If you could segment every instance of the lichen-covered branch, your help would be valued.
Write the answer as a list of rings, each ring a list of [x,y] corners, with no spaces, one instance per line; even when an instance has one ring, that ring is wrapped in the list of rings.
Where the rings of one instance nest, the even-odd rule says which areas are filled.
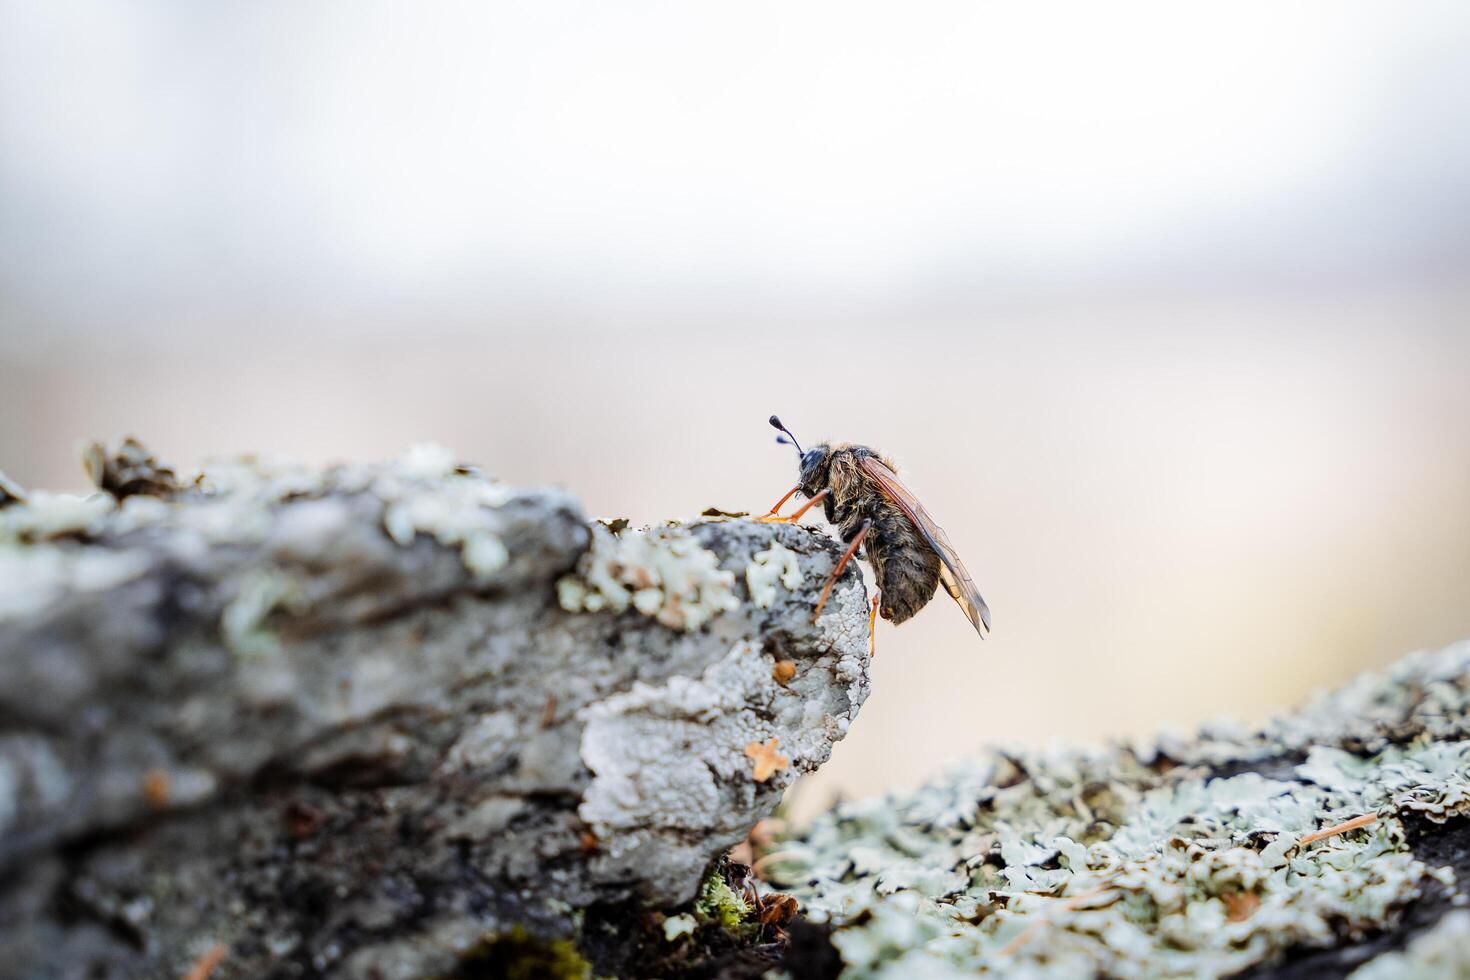
[[[843,804],[761,862],[769,878],[834,927],[832,939],[850,977],[958,977],[984,973],[1036,977],[1344,976],[1365,963],[1363,977],[1470,976],[1464,913],[1440,921],[1447,911],[1470,900],[1461,888],[1470,870],[1470,648],[1470,642],[1432,654],[1416,654],[1253,731],[1214,725],[1193,738],[1169,737],[1090,750],[1013,750],[988,753],[912,794]]]
[[[135,443],[114,454],[91,448],[85,464],[102,493],[81,499],[24,490],[0,479],[0,976],[417,978],[434,976],[555,975],[870,977],[1174,977],[1463,976],[1470,972],[1463,878],[1470,873],[1470,644],[1408,658],[1252,731],[1217,724],[1198,733],[1088,749],[991,751],[914,793],[844,804],[760,857],[761,887],[719,856],[773,809],[789,782],[823,763],[868,694],[866,607],[860,576],[850,569],[816,623],[812,602],[839,549],[819,531],[719,516],[643,530],[586,520],[565,492],[512,489],[425,447],[390,465],[312,469],[239,459],[182,480]]]
[[[718,517],[644,531],[589,524],[565,492],[512,489],[425,447],[390,465],[313,469],[254,460],[228,461],[182,481],[135,443],[114,454],[89,450],[86,466],[103,492],[84,499],[9,489],[0,505],[0,975],[178,977],[205,962],[216,979],[265,976],[416,977],[447,974],[488,950],[563,937],[574,961],[588,909],[676,907],[693,901],[711,863],[773,809],[791,780],[823,763],[868,694],[865,601],[860,576],[849,571],[818,623],[810,617],[815,593],[840,552],[817,531]]]

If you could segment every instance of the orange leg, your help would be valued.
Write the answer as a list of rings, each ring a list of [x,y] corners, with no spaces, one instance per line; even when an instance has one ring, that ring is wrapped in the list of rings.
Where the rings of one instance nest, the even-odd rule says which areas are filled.
[[[222,944],[215,944],[195,961],[192,967],[184,976],[184,980],[208,980],[216,968],[228,953],[228,948]]]
[[[870,659],[876,657],[876,620],[878,616],[881,596],[881,591],[876,591],[871,600],[871,608],[869,618],[870,641],[869,646]]]
[[[777,502],[767,513],[756,520],[765,520],[777,516],[782,506],[794,495],[800,490],[800,483],[792,488],[784,495]]]
[[[787,517],[780,517],[768,515],[756,519],[761,522],[776,523],[796,523],[807,511],[827,497],[830,493],[830,489],[824,489],[810,499],[794,513]],[[790,494],[780,502],[783,503],[789,498]],[[779,509],[779,502],[776,509]]]
[[[831,591],[836,582],[856,553],[871,528],[871,520],[865,520],[863,525],[827,579],[818,599],[813,617],[813,623],[817,620],[830,596]],[[819,494],[817,498],[813,498],[813,503],[823,494]]]

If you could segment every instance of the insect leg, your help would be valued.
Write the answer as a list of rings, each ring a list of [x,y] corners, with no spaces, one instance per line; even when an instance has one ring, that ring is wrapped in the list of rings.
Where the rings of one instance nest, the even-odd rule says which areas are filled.
[[[830,489],[824,489],[809,499],[806,503],[790,516],[784,517],[777,517],[769,515],[756,519],[761,522],[776,523],[796,523],[807,511],[827,497],[830,493]]]
[[[769,511],[757,520],[765,520],[777,516],[782,506],[794,495],[800,490],[800,483],[792,488],[784,495],[780,499]]]
[[[871,528],[871,520],[865,520],[861,528],[827,579],[817,602],[813,617],[813,623],[817,620],[830,596],[831,591],[836,582],[856,553]],[[820,493],[812,502],[822,496]]]
[[[764,911],[764,903],[757,888],[753,877],[746,877],[742,883],[743,897],[747,905],[758,914]]]
[[[870,636],[869,651],[870,659],[876,656],[876,620],[878,616],[881,596],[881,590],[876,590],[871,600],[871,608],[868,621]]]

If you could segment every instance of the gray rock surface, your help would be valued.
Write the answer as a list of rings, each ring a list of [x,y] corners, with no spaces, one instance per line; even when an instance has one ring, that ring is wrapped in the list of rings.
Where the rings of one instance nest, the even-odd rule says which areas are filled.
[[[709,863],[770,812],[796,774],[817,768],[846,731],[867,693],[866,599],[859,574],[849,569],[818,624],[811,621],[813,598],[840,551],[828,536],[803,528],[718,517],[637,532],[590,524],[564,491],[507,489],[428,447],[389,465],[312,469],[244,459],[208,468],[194,483],[180,483],[137,446],[110,460],[91,451],[88,471],[110,492],[83,499],[34,492],[0,506],[0,975],[179,977],[216,946],[227,949],[213,976],[416,977],[450,972],[462,955],[516,923],[543,934],[566,933],[580,909],[606,902],[668,907],[692,898]]]

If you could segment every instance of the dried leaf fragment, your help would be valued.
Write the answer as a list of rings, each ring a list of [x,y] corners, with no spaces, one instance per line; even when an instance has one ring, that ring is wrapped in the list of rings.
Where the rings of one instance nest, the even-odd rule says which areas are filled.
[[[1369,826],[1377,822],[1378,818],[1377,814],[1366,814],[1331,827],[1325,828],[1304,836],[1298,841],[1298,845],[1302,846]]]
[[[759,919],[762,925],[777,926],[782,926],[791,921],[799,910],[799,903],[793,896],[778,893],[766,896],[762,900],[762,906],[759,913]]]
[[[708,518],[740,518],[749,516],[748,512],[728,512],[715,507],[709,507],[702,511],[700,516]]]
[[[321,828],[326,819],[326,814],[323,810],[304,801],[294,800],[288,803],[283,813],[283,820],[287,833],[293,838],[299,840],[311,837]]]
[[[85,447],[82,453],[82,462],[87,475],[98,488],[118,500],[134,495],[169,497],[182,489],[172,469],[149,452],[143,444],[133,437],[127,437],[116,452],[110,455],[102,443],[94,442]]]
[[[1228,922],[1240,922],[1249,918],[1259,907],[1261,903],[1260,897],[1253,892],[1229,892],[1220,896],[1226,908]]]
[[[143,783],[143,796],[146,803],[153,808],[162,808],[168,806],[170,799],[170,782],[168,773],[161,769],[154,768],[147,771],[144,776]]]
[[[776,751],[780,739],[773,736],[767,743],[753,742],[745,745],[744,753],[753,760],[753,778],[758,782],[765,782],[775,773],[786,768],[790,760]]]

